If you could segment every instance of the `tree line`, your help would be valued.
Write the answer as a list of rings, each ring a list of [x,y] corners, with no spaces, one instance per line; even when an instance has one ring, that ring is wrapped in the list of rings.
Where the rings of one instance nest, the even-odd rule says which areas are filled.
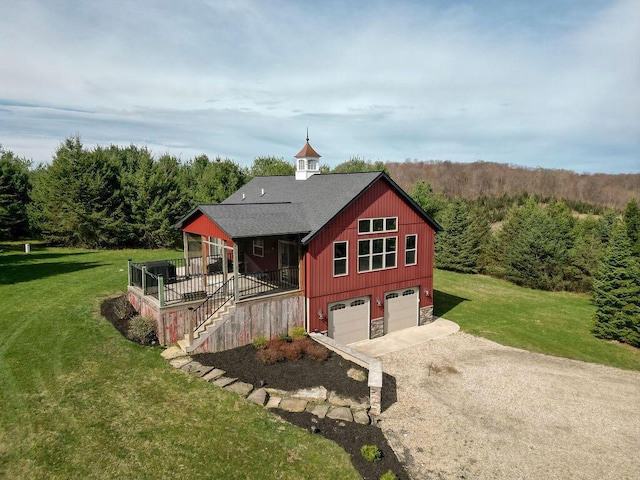
[[[242,167],[230,159],[210,159],[204,154],[183,162],[168,153],[156,158],[148,149],[131,145],[127,147],[115,146],[86,148],[78,136],[68,138],[60,144],[50,163],[33,167],[32,162],[0,147],[0,240],[15,240],[23,238],[41,238],[50,244],[91,248],[155,248],[181,245],[181,233],[173,227],[176,222],[198,204],[219,203],[255,176],[296,174],[294,164],[277,157],[256,157],[250,167]],[[382,162],[371,163],[356,156],[332,169],[325,165],[321,166],[321,172],[353,172],[365,169],[386,169]]]
[[[621,215],[612,209],[607,209],[599,216],[590,215],[578,218],[564,202],[555,200],[542,204],[530,197],[521,203],[513,202],[500,226],[492,225],[489,211],[476,201],[467,201],[458,197],[448,200],[441,194],[436,194],[429,183],[423,180],[413,184],[412,197],[445,229],[436,236],[435,249],[435,267],[465,273],[481,273],[504,279],[521,286],[552,291],[591,292],[596,309],[592,331],[597,337],[624,342],[640,348],[640,209],[636,198],[630,199]]]
[[[447,161],[406,161],[404,162],[387,162],[386,166],[396,182],[407,191],[411,191],[417,180],[428,179],[436,192],[441,193],[447,198],[459,197],[466,200],[485,199],[490,202],[499,203],[501,199],[512,199],[524,195],[533,197],[542,203],[553,199],[561,199],[572,209],[581,213],[600,213],[607,207],[622,211],[630,200],[637,197],[640,190],[640,174],[582,174],[565,170],[534,168],[488,162],[458,163]]]

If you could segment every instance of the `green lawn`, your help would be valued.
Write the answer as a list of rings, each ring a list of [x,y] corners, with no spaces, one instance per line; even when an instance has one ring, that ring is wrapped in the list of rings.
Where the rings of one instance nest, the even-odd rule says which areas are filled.
[[[434,290],[435,314],[458,323],[463,331],[492,340],[501,344],[547,354],[613,366],[626,369],[640,370],[640,350],[624,345],[596,339],[590,332],[591,320],[594,309],[587,295],[559,292],[547,292],[522,288],[504,281],[480,275],[468,275],[436,270],[434,274]]]
[[[0,478],[93,478],[179,478],[266,479],[359,478],[345,452],[331,442],[279,421],[272,414],[236,396],[174,369],[160,355],[160,350],[134,345],[119,335],[111,325],[97,314],[101,299],[126,288],[126,259],[178,258],[179,252],[155,251],[86,251],[74,249],[48,249],[35,245],[31,255],[21,253],[19,245],[1,244],[0,262]]]

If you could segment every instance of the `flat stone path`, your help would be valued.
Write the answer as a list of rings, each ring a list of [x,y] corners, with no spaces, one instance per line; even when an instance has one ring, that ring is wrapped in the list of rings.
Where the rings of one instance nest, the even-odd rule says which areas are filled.
[[[254,389],[253,385],[240,381],[236,378],[227,377],[225,371],[209,366],[204,366],[187,355],[183,350],[176,346],[171,346],[160,354],[174,367],[212,384],[246,398],[250,401],[269,409],[279,409],[291,412],[300,412],[307,411],[321,419],[327,417],[343,422],[354,422],[365,425],[370,423],[371,419],[368,413],[369,405],[350,398],[341,396],[321,386],[290,392],[266,387]]]

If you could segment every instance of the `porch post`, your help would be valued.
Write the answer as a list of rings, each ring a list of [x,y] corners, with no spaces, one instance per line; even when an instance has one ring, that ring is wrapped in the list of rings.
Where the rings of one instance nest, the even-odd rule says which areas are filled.
[[[147,277],[147,269],[145,265],[143,265],[142,270],[142,283],[141,281],[142,287],[143,295],[147,295],[146,283]]]
[[[239,263],[238,246],[236,242],[234,242],[233,247],[233,267],[234,273],[233,271],[234,277],[234,300],[236,303],[239,299],[240,282],[239,271]]]
[[[228,279],[228,266],[227,257],[226,240],[222,240],[221,256],[222,268],[223,278],[224,292],[224,296],[227,297],[228,295],[228,287],[227,283]]]
[[[131,269],[132,259],[128,259],[127,262],[128,283],[128,287],[132,285],[131,280]]]
[[[187,232],[183,231],[183,251],[185,262],[185,277],[189,277],[190,275],[189,255],[188,250],[189,252],[188,241],[188,236]]]
[[[203,289],[206,293],[207,290],[207,250],[206,237],[203,235],[201,235],[202,255],[202,269]]]
[[[159,305],[162,309],[165,305],[164,290],[164,278],[162,274],[158,274],[158,295]]]

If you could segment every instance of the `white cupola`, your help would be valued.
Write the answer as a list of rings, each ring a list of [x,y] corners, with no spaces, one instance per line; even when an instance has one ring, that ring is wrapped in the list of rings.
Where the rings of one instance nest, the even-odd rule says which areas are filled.
[[[306,143],[299,153],[295,155],[296,161],[296,180],[305,180],[311,177],[312,175],[320,173],[319,164],[320,155],[313,149],[309,143],[308,132],[307,128],[307,134]]]

